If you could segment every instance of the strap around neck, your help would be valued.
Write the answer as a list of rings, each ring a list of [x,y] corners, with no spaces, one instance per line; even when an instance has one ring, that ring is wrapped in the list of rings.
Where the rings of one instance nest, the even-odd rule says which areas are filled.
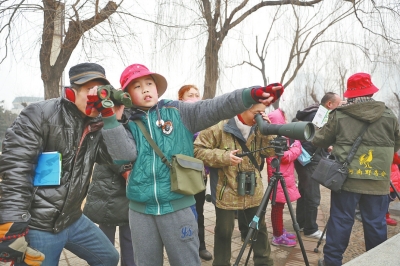
[[[163,153],[151,137],[149,133],[142,122],[143,121],[138,120],[134,120],[134,121],[142,132],[144,136],[152,147],[156,153],[161,159],[161,161],[165,164],[170,168],[171,168],[171,164]]]

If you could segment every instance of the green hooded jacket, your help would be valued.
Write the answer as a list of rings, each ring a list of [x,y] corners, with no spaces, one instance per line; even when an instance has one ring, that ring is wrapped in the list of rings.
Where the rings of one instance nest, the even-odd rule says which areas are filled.
[[[396,117],[390,109],[386,107],[384,102],[373,101],[361,102],[342,106],[334,110],[330,113],[328,121],[315,135],[311,143],[316,146],[326,148],[332,145],[333,149],[332,153],[340,162],[344,162],[355,140],[360,134],[365,123],[370,124],[363,137],[362,142],[349,166],[349,175],[342,188],[343,190],[356,193],[376,195],[384,195],[389,193],[390,179],[390,168],[394,152],[400,148],[400,141],[399,124]]]

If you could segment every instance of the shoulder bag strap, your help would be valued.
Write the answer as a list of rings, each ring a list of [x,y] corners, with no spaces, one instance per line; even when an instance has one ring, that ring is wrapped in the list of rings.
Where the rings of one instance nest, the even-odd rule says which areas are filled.
[[[232,134],[233,137],[236,138],[242,148],[243,151],[248,153],[247,155],[251,161],[258,171],[260,171],[260,168],[255,158],[251,152],[250,154],[250,151],[242,139],[238,138]]]
[[[367,129],[370,124],[366,123],[365,123],[362,129],[360,134],[356,139],[343,165],[346,166],[350,164],[360,145],[362,141],[362,138]]]
[[[138,120],[134,120],[134,121],[142,132],[145,137],[156,153],[161,159],[161,161],[165,164],[170,168],[171,168],[171,164],[170,163],[163,153],[151,137],[149,133],[142,122],[143,121]]]

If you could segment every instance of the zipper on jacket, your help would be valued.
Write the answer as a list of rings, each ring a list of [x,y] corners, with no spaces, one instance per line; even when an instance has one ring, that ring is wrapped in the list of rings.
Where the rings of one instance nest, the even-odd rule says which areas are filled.
[[[226,176],[225,176],[222,188],[221,189],[219,194],[219,198],[217,199],[222,200],[223,194],[225,189],[227,185],[227,180]]]
[[[153,166],[152,164],[153,171],[154,189],[155,201],[156,199],[157,205],[157,214],[160,215],[160,207],[157,196],[157,189],[156,176],[155,165],[156,155],[154,149],[153,150]],[[149,117],[149,115],[145,115],[147,116],[148,125],[150,134],[152,139],[154,140],[152,133],[151,124]]]

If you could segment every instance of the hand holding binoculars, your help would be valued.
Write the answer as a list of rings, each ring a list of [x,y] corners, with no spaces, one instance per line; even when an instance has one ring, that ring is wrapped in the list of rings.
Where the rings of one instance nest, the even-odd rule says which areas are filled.
[[[114,104],[117,105],[123,105],[126,107],[132,107],[132,103],[130,95],[124,91],[115,89],[113,86],[109,85],[102,85],[97,87],[97,95],[101,101],[103,107],[106,108],[110,108],[114,106]]]

